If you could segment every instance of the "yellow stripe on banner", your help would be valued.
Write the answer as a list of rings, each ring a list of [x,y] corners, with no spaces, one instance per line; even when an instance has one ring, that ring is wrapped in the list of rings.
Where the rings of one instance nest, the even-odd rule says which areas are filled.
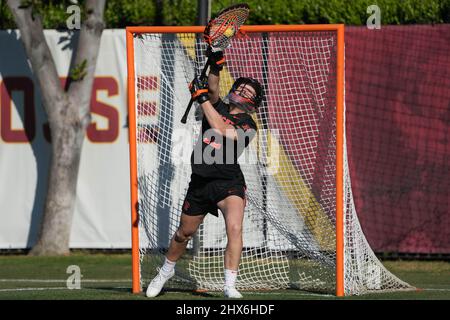
[[[268,148],[268,154],[270,155],[274,152],[278,153],[278,162],[276,165],[278,170],[274,170],[273,175],[278,184],[285,194],[297,209],[299,214],[301,215],[306,225],[315,238],[321,249],[327,251],[335,251],[335,231],[334,224],[331,222],[312,192],[302,178],[285,151],[282,145],[280,145],[277,138],[268,130],[267,136]],[[176,35],[185,48],[190,58],[195,60],[195,33],[188,34]],[[225,66],[220,75],[221,79],[220,84],[220,95],[223,96],[227,94],[229,90],[229,86],[235,81]],[[263,127],[255,114],[252,117],[259,128]],[[260,146],[258,152],[262,151]]]
[[[185,34],[177,34],[177,37],[178,39],[182,44],[185,48],[188,54],[191,59],[195,60],[195,34],[193,33],[187,33]]]
[[[294,205],[303,219],[306,225],[316,240],[321,249],[327,251],[335,251],[335,232],[334,223],[332,223],[311,190],[302,178],[277,138],[268,130],[267,138],[268,152],[267,158],[268,162],[269,173],[273,176],[284,193]],[[271,163],[271,160],[277,161],[277,163]],[[262,151],[260,146],[259,152]]]

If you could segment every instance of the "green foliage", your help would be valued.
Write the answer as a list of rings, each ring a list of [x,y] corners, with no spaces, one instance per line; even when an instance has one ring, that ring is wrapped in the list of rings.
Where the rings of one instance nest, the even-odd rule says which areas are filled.
[[[0,0],[0,29],[16,28],[14,21],[13,16],[6,4],[6,0]]]
[[[380,7],[382,24],[415,24],[438,23],[449,23],[450,0],[313,0],[291,1],[257,0],[247,0],[252,10],[249,20],[249,24],[292,24],[303,23],[307,24],[320,23],[344,23],[348,25],[365,25],[366,21],[370,14],[367,13],[368,6],[375,4]],[[220,1],[220,3],[231,3],[234,1]]]
[[[49,29],[63,29],[67,28],[66,25],[66,21],[70,15],[66,11],[69,6],[74,4],[69,1],[50,1],[48,5],[47,5],[45,9],[45,13],[40,14],[43,16],[43,24],[44,28]]]
[[[79,81],[83,79],[86,76],[87,72],[86,70],[87,66],[87,60],[85,59],[80,63],[74,66],[70,71],[69,76],[72,81]]]
[[[138,25],[154,25],[156,12],[155,7],[155,1],[151,0],[138,0],[132,1],[110,0],[106,2],[105,15],[106,28],[123,28],[127,26]]]
[[[247,24],[302,24],[325,23],[344,23],[348,25],[364,25],[369,15],[366,8],[374,3],[380,7],[382,24],[417,24],[450,23],[450,0],[289,0],[212,0],[212,16],[225,7],[234,3],[247,2],[252,10]],[[197,0],[107,0],[105,15],[106,28],[123,28],[127,26],[138,25],[196,25]],[[65,28],[66,20],[70,15],[66,12],[67,6],[74,4],[68,0],[61,1],[51,0],[23,0],[22,5],[27,6],[33,5],[36,11],[43,17],[44,28]],[[15,28],[15,24],[7,6],[5,0],[0,0],[0,28]],[[78,2],[83,12],[84,0]]]

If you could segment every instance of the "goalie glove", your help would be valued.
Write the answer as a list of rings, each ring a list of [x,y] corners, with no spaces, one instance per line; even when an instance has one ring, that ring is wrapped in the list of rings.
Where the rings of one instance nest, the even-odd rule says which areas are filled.
[[[203,81],[196,76],[189,86],[189,91],[190,89],[192,99],[198,103],[201,104],[207,101],[209,101],[209,93],[207,80],[205,78]]]
[[[221,72],[225,63],[225,58],[222,50],[214,52],[213,53],[211,46],[208,46],[207,50],[206,51],[206,55],[210,60],[210,65],[212,69]]]

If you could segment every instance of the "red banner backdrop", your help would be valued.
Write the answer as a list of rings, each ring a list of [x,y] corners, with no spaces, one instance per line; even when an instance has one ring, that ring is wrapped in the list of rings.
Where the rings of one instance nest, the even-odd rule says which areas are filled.
[[[357,212],[366,238],[375,252],[442,254],[450,254],[450,25],[413,25],[409,26],[383,26],[378,30],[370,30],[365,27],[345,27],[346,128],[348,153],[353,193]],[[301,63],[310,56],[328,57],[325,51],[318,55],[302,51],[302,44],[291,40],[286,42],[287,34],[270,35],[269,49],[266,54],[268,75],[265,84],[276,101],[268,99],[268,120],[273,128],[279,129],[280,141],[297,168],[307,168],[303,156],[311,141],[303,140],[302,135],[292,135],[293,130],[302,133],[309,130],[307,112],[299,106],[314,103],[306,100],[299,100],[297,105],[290,106],[282,100],[291,92],[300,92],[304,82],[311,76],[329,84],[329,89],[336,85],[329,79],[319,77],[313,66],[305,68]],[[263,62],[246,59],[248,53],[237,44],[226,51],[242,58],[229,61],[227,65],[234,78],[242,74],[263,80]],[[317,141],[317,149],[311,151],[316,163],[324,163],[325,159],[320,156],[328,153],[318,149],[330,147],[319,143],[328,140],[327,121],[334,121],[334,113],[329,113],[330,119],[324,119]],[[313,191],[318,198],[316,190],[320,190],[321,172],[315,172],[316,179],[311,183]],[[289,64],[289,69],[276,67],[285,55],[297,62]],[[294,123],[289,119],[292,113],[305,112],[304,122]],[[261,42],[255,41],[252,46],[256,56],[263,55]],[[332,95],[326,96],[328,105],[335,105]],[[328,76],[335,77],[335,68],[330,68]],[[283,38],[283,44],[277,44],[278,38]],[[284,73],[276,74],[277,69],[282,69]],[[317,64],[326,66],[330,61]],[[295,79],[287,84],[285,79]],[[283,106],[283,112],[279,112],[279,106]]]
[[[377,252],[422,253],[450,253],[450,49],[450,25],[420,26],[384,26],[379,30],[356,27],[346,27],[346,77],[347,137],[351,178],[356,207],[363,230],[372,248]]]

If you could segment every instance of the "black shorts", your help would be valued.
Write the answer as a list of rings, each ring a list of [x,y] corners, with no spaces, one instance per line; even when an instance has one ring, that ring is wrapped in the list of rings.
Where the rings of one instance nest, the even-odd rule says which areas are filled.
[[[191,216],[204,215],[208,213],[218,216],[218,208],[217,203],[221,201],[229,196],[234,195],[241,197],[245,202],[246,198],[246,189],[245,180],[241,177],[232,180],[216,179],[206,179],[198,175],[192,174],[188,189],[182,208],[183,213]]]

